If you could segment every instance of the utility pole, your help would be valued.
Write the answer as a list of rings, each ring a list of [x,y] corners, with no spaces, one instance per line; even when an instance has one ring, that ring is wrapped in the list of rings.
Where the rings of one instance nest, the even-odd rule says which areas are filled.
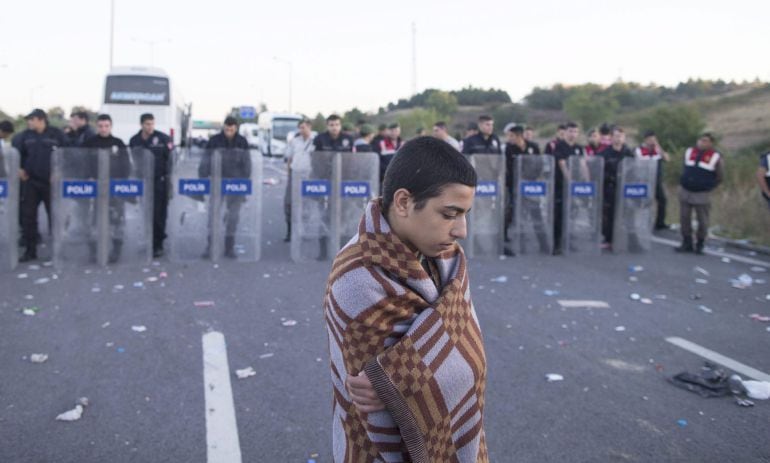
[[[110,9],[110,42],[109,59],[109,63],[110,71],[113,67],[114,45],[114,24],[115,0],[111,0]]]
[[[412,62],[411,91],[412,96],[417,94],[417,68],[416,45],[416,26],[415,22],[412,22]]]

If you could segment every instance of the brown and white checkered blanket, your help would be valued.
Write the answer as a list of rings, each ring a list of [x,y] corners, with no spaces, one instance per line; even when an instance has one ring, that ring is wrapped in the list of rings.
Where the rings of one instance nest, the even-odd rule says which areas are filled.
[[[333,390],[333,453],[335,462],[443,462],[472,463],[488,461],[483,424],[484,394],[486,378],[486,360],[478,321],[471,301],[464,253],[459,245],[435,259],[428,260],[429,274],[420,262],[420,258],[393,234],[381,212],[379,200],[370,203],[360,224],[358,234],[337,254],[327,286],[324,305],[330,349]],[[358,412],[345,389],[346,375],[356,376],[362,371],[366,372],[387,410],[368,414]]]

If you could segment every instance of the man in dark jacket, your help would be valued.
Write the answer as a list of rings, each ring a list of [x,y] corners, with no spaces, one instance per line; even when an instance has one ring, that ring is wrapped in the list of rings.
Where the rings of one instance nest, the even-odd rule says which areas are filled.
[[[487,115],[483,115],[478,118],[478,133],[467,138],[463,142],[462,149],[462,153],[467,155],[480,154],[501,154],[501,144],[499,139],[494,133],[494,121],[492,117]]]
[[[573,122],[568,122],[565,126],[564,134],[562,139],[558,141],[553,151],[553,155],[555,159],[554,218],[554,254],[561,254],[563,219],[563,203],[564,185],[569,179],[568,161],[571,156],[585,156],[585,152],[583,147],[577,143],[579,133],[577,124]]]
[[[169,186],[171,171],[171,154],[174,147],[172,139],[165,133],[155,130],[155,123],[154,116],[148,112],[140,116],[141,130],[129,140],[130,148],[144,149],[151,153],[154,159],[154,183],[153,210],[153,258],[160,258],[163,254],[163,243],[167,236],[165,231],[166,227],[169,196]]]
[[[38,229],[38,208],[41,202],[44,204],[48,217],[49,224],[52,223],[51,207],[51,158],[54,149],[66,145],[65,137],[61,130],[49,126],[46,112],[40,109],[35,109],[25,117],[29,128],[14,139],[14,147],[19,151],[21,159],[21,166],[20,175],[23,193],[22,214],[23,239],[26,250],[18,261],[25,262],[37,259]]]
[[[252,168],[248,142],[245,137],[238,134],[238,121],[232,117],[227,117],[221,132],[210,139],[206,147],[198,172],[200,178],[210,177],[212,173],[212,159],[215,151],[219,150],[221,154],[221,179],[250,179]],[[235,250],[235,237],[240,217],[240,210],[242,205],[246,200],[244,196],[236,195],[223,195],[222,200],[227,208],[224,215],[225,229],[225,257],[233,259],[237,257]],[[209,234],[207,247],[202,258],[211,258],[211,235]]]
[[[83,148],[88,148],[102,150],[109,150],[109,171],[110,179],[123,179],[128,178],[131,172],[131,163],[127,148],[122,140],[111,135],[112,121],[110,115],[102,114],[97,117],[97,134],[83,143]],[[120,257],[125,236],[125,199],[110,195],[109,202],[109,221],[112,246],[108,258],[108,263],[116,263]],[[97,179],[98,175],[99,156],[89,156],[87,177]]]
[[[82,147],[86,140],[87,140],[96,134],[89,124],[89,117],[87,112],[83,111],[75,111],[70,116],[69,125],[63,130],[66,137],[68,147]]]
[[[700,136],[695,147],[688,148],[685,153],[684,160],[684,169],[680,179],[679,201],[680,205],[680,224],[682,236],[682,244],[675,250],[679,252],[694,252],[698,254],[703,254],[704,247],[709,225],[710,199],[710,192],[720,184],[723,178],[723,163],[721,155],[714,148],[714,137],[709,133],[705,133]],[[695,247],[693,245],[692,213],[695,209],[698,224]]]
[[[625,144],[625,133],[622,127],[616,126],[612,129],[611,144],[600,152],[595,154],[604,158],[604,176],[603,197],[602,220],[602,232],[604,239],[602,246],[605,249],[610,249],[612,244],[615,213],[616,196],[618,177],[618,170],[622,160],[628,158],[633,158],[633,154],[629,147]]]

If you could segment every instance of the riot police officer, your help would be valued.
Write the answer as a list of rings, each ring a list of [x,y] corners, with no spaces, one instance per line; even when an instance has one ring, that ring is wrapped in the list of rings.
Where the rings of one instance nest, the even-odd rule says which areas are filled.
[[[465,139],[462,146],[462,153],[470,155],[475,154],[501,154],[501,144],[499,139],[494,133],[494,121],[492,117],[487,115],[483,115],[478,118],[478,126],[479,132]]]
[[[251,177],[252,168],[248,142],[242,135],[238,134],[238,121],[230,116],[225,119],[222,131],[212,137],[207,144],[206,149],[199,166],[198,173],[200,178],[210,177],[212,170],[212,160],[215,149],[221,151],[221,178],[247,179]],[[240,217],[240,209],[245,200],[244,196],[228,195],[222,197],[226,208],[224,216],[225,228],[225,257],[233,259],[237,257],[235,250],[235,235]],[[211,235],[209,235],[207,247],[202,258],[211,258]]]
[[[616,126],[611,129],[611,144],[595,155],[604,157],[604,174],[602,220],[602,232],[604,240],[602,244],[602,249],[611,249],[613,238],[613,231],[615,216],[616,195],[619,167],[623,159],[632,158],[634,157],[633,153],[625,143],[625,133],[622,127]]]
[[[153,114],[145,113],[140,116],[141,130],[129,140],[130,148],[142,148],[151,153],[154,159],[154,185],[153,208],[153,257],[157,258],[163,256],[163,242],[167,236],[165,231],[166,227],[169,197],[171,168],[171,154],[174,148],[172,139],[165,133],[155,130],[155,122]]]
[[[124,179],[129,177],[131,169],[131,163],[127,148],[122,140],[111,135],[112,121],[110,115],[102,114],[97,117],[97,134],[86,140],[83,144],[83,148],[110,149],[109,165],[110,179]],[[125,218],[125,202],[123,198],[110,196],[109,201],[109,221],[112,246],[108,258],[108,263],[116,263],[120,257],[124,240]],[[91,156],[87,165],[87,177],[98,178],[98,156]]]
[[[65,137],[61,130],[49,126],[46,112],[40,109],[35,109],[25,117],[29,128],[14,138],[14,147],[19,151],[21,158],[21,166],[20,175],[23,193],[22,214],[23,239],[26,250],[18,261],[25,262],[37,259],[38,229],[38,208],[41,202],[44,204],[48,217],[49,224],[52,223],[51,204],[51,159],[54,148],[66,145]]]

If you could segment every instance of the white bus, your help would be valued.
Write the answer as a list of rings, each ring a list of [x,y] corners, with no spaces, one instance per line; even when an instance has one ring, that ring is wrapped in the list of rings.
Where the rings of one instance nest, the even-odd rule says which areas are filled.
[[[128,143],[129,139],[140,130],[140,116],[144,113],[150,113],[154,115],[156,129],[169,135],[173,140],[175,145],[179,146],[186,143],[190,127],[190,107],[186,105],[167,74],[163,69],[143,66],[129,66],[127,67],[113,67],[110,73],[106,76],[100,113],[109,114],[113,121],[113,135]]]
[[[258,119],[259,135],[259,147],[262,154],[266,156],[284,156],[286,151],[287,143],[287,137],[291,132],[296,131],[299,121],[303,119],[303,115],[282,113],[264,112],[259,114]]]

